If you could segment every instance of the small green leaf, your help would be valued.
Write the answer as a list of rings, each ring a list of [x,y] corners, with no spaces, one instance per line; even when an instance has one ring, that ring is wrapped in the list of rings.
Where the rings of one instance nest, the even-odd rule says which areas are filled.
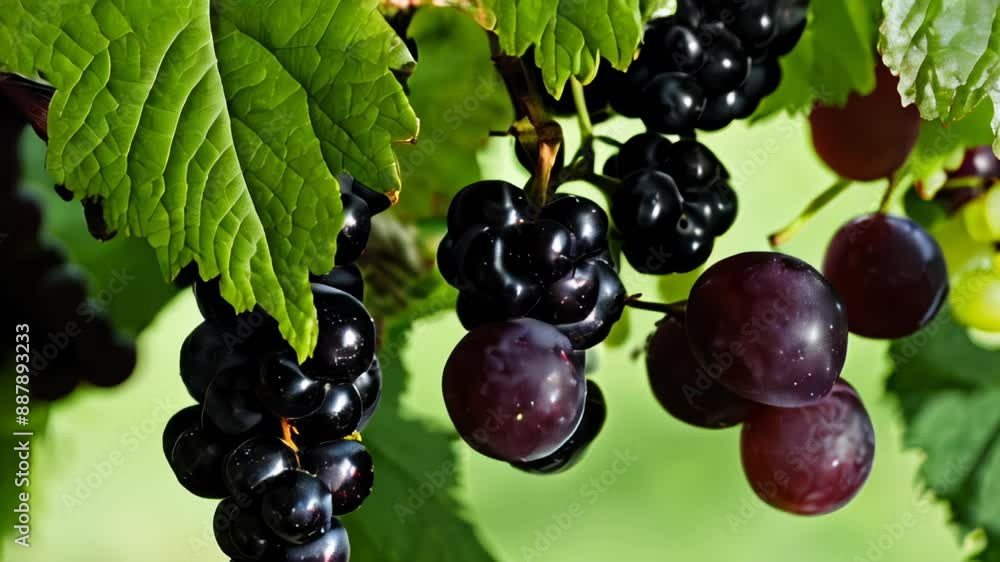
[[[568,79],[573,76],[587,84],[596,74],[600,57],[606,58],[617,68],[624,70],[630,63],[641,39],[643,12],[638,0],[508,0],[482,0],[484,11],[474,10],[480,23],[497,34],[502,52],[520,57],[532,45],[536,46],[535,59],[542,72],[546,89],[558,99]]]
[[[920,469],[921,478],[937,496],[949,503],[955,520],[963,535],[982,528],[988,540],[985,550],[976,558],[984,562],[1000,561],[1000,511],[995,500],[1000,491],[1000,358],[1000,351],[985,350],[970,339],[966,330],[951,319],[949,310],[944,310],[927,329],[911,337],[894,342],[889,351],[895,368],[888,381],[888,390],[898,398],[906,425],[905,445],[923,450],[927,457]]]
[[[839,0],[835,1],[814,1],[810,3],[807,27],[795,49],[781,60],[783,75],[781,84],[776,92],[765,99],[753,117],[757,121],[782,111],[793,113],[808,112],[817,100],[826,104],[843,105],[851,92],[870,93],[875,87],[875,46],[881,10],[877,2],[866,0]]]
[[[885,15],[879,45],[885,64],[900,77],[899,91],[904,104],[916,103],[924,120],[957,121],[970,113],[984,98],[991,97],[994,107],[1000,108],[1000,0],[882,0]],[[1000,111],[996,111],[992,122],[995,135],[993,143],[995,152],[1000,153]]]
[[[318,330],[307,274],[332,268],[342,209],[335,174],[348,170],[366,184],[390,192],[400,188],[398,166],[390,143],[415,136],[418,122],[390,69],[411,63],[411,58],[378,11],[378,0],[304,0],[291,9],[284,3],[186,1],[181,3],[144,0],[118,4],[97,0],[54,0],[40,4],[15,0],[0,13],[0,66],[28,76],[43,75],[57,90],[50,106],[48,170],[79,197],[103,197],[105,222],[121,236],[144,238],[153,246],[162,272],[172,278],[190,261],[197,261],[203,278],[221,276],[223,296],[241,312],[257,304],[277,319],[282,332],[302,359],[312,353]]]

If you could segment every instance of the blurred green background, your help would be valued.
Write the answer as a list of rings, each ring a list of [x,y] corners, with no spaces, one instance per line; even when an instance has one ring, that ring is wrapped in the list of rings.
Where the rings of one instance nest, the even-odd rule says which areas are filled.
[[[620,348],[600,351],[595,377],[608,399],[608,423],[582,463],[566,474],[549,477],[526,475],[455,445],[461,462],[460,494],[484,541],[501,561],[676,561],[737,559],[743,562],[959,561],[964,556],[950,526],[945,508],[927,498],[914,482],[920,453],[902,450],[896,408],[882,390],[888,370],[884,344],[852,338],[844,376],[862,393],[877,430],[878,446],[873,474],[856,500],[837,513],[815,519],[782,514],[760,503],[746,483],[739,464],[738,428],[715,432],[691,428],[667,416],[649,393],[642,359],[633,359],[658,316],[633,310],[629,340]],[[171,413],[191,403],[177,375],[177,354],[184,337],[199,320],[193,298],[184,291],[140,338],[140,365],[133,379],[114,391],[81,390],[53,411],[45,439],[36,439],[32,468],[32,545],[29,550],[4,541],[4,559],[18,562],[225,561],[212,539],[210,526],[215,503],[190,496],[174,479],[161,453],[160,432]],[[744,250],[767,248],[766,234],[784,224],[834,179],[813,156],[804,120],[780,118],[749,129],[738,124],[703,141],[721,156],[733,175],[742,208],[736,226],[718,242],[713,260]],[[463,332],[454,315],[447,312],[418,323],[404,357],[412,376],[404,407],[448,428],[440,391],[440,374],[449,352]],[[785,250],[818,265],[827,239],[850,216],[875,209],[882,194],[882,185],[857,185],[809,225]],[[480,156],[485,176],[520,181],[524,178],[513,160],[509,139],[494,139]],[[622,276],[630,292],[657,296],[656,281],[625,270]],[[634,123],[616,121],[599,126],[598,132],[622,139],[637,131]],[[355,562],[377,562],[368,552],[353,552]],[[426,525],[418,511],[405,524]]]

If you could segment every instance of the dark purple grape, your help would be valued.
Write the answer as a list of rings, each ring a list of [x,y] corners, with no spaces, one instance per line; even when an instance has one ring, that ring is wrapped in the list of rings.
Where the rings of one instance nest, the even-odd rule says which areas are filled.
[[[706,61],[705,52],[695,32],[690,28],[682,24],[675,17],[669,17],[651,21],[644,34],[641,57],[660,72],[675,71],[692,74],[698,71]]]
[[[790,53],[799,41],[807,25],[807,20],[809,4],[809,0],[776,0],[775,19],[776,35],[769,46],[769,56],[775,58]]]
[[[628,139],[619,150],[617,167],[621,177],[627,176],[635,172],[658,167],[668,159],[672,148],[672,143],[658,133],[648,131],[636,135]]]
[[[874,460],[875,438],[871,421],[858,394],[847,382],[839,381],[825,398],[813,405],[796,408],[759,407],[754,410],[744,424],[741,437],[742,462],[745,474],[759,497],[765,502],[786,512],[804,515],[826,514],[841,508],[857,494],[867,479]]]
[[[778,26],[775,17],[774,4],[773,0],[723,0],[713,7],[715,13],[726,25],[727,29],[733,32],[747,48],[761,48],[769,44],[776,35]]]
[[[694,139],[682,139],[672,145],[664,163],[660,166],[660,170],[670,175],[681,188],[686,191],[695,187],[703,187],[715,184],[718,179],[729,179],[729,173],[710,149]]]
[[[594,259],[590,261],[597,287],[597,294],[595,304],[586,317],[581,320],[573,322],[560,322],[554,326],[569,339],[574,349],[579,350],[586,349],[594,346],[606,339],[615,323],[620,319],[623,311],[626,294],[625,289],[617,273],[612,266],[603,261]]]
[[[739,39],[725,28],[722,23],[702,24],[699,30],[699,35],[705,47],[706,61],[697,74],[698,80],[707,96],[720,95],[734,90],[740,87],[748,77],[751,63],[751,59],[744,50]]]
[[[274,533],[284,540],[294,544],[303,544],[318,537],[328,529],[332,521],[332,496],[322,481],[310,474],[299,470],[289,470],[270,480],[263,494],[261,504],[261,513],[263,521]]]
[[[684,273],[692,271],[705,263],[713,250],[715,233],[711,231],[703,215],[687,212],[671,223],[664,222],[656,229],[630,231],[626,233],[625,239],[622,249],[627,260],[640,273],[653,274]]]
[[[358,430],[363,429],[374,414],[379,403],[382,393],[382,375],[380,365],[377,357],[371,367],[364,373],[360,375],[353,381],[353,385],[358,392],[361,398],[363,411],[361,419],[358,423]]]
[[[578,265],[570,274],[549,286],[547,291],[532,314],[536,318],[552,324],[563,324],[579,322],[585,319],[596,306],[599,292],[599,283],[597,271],[600,262],[593,260],[587,260]]]
[[[452,352],[445,367],[442,385],[447,410],[460,436],[474,449],[485,455],[509,462],[537,460],[554,452],[573,434],[581,419],[586,391],[583,374],[578,373],[568,356],[573,350],[569,340],[552,326],[533,319],[521,319],[477,328],[466,335]]]
[[[752,64],[749,76],[746,82],[741,86],[740,91],[749,99],[759,101],[774,92],[780,84],[782,73],[781,67],[777,60],[773,58],[765,58],[762,60],[756,61]]]
[[[107,346],[102,349],[103,358],[94,364],[80,362],[87,369],[86,374],[87,380],[92,384],[99,387],[108,388],[117,386],[125,382],[131,375],[135,369],[137,362],[137,351],[135,343],[131,338],[120,334],[113,334]]]
[[[444,236],[438,247],[437,262],[439,270],[443,278],[451,285],[460,289],[468,288],[469,282],[464,275],[464,266],[470,245],[479,236],[484,233],[493,232],[490,228],[483,225],[474,225],[460,233],[449,233]]]
[[[227,495],[222,472],[223,462],[229,448],[223,437],[208,426],[194,422],[176,438],[168,456],[169,463],[178,481],[191,493],[203,498],[221,498]]]
[[[899,216],[876,214],[859,217],[847,223],[834,236],[827,250],[822,270],[843,301],[851,332],[869,338],[898,339],[919,331],[933,319],[945,301],[949,291],[948,272],[941,248],[931,235],[912,220]]]
[[[169,462],[172,450],[179,437],[186,431],[193,427],[200,426],[201,416],[201,407],[194,405],[185,408],[175,413],[168,421],[164,428],[162,439],[163,452]]]
[[[747,116],[751,113],[749,100],[737,90],[717,96],[708,99],[704,109],[698,121],[698,128],[707,131],[717,131],[727,126],[735,119]]]
[[[538,282],[546,285],[560,279],[573,268],[573,260],[577,255],[575,236],[568,228],[557,222],[550,220],[539,220],[534,222],[524,223],[511,228],[504,240],[509,252],[505,260],[505,268],[521,276],[532,277]]]
[[[460,291],[456,304],[456,313],[464,328],[470,330],[481,325],[504,321],[510,317],[502,307],[499,299],[489,298],[468,290]]]
[[[348,562],[350,558],[350,548],[347,531],[337,519],[333,518],[330,529],[326,531],[323,535],[311,542],[303,545],[291,545],[286,548],[280,562]]]
[[[508,265],[511,261],[507,257],[515,253],[513,234],[505,236],[492,231],[486,231],[478,236],[470,243],[463,266],[464,274],[474,289],[480,293],[496,299],[496,307],[509,317],[520,317],[528,313],[538,301],[541,295],[542,287],[536,280],[511,269]]]
[[[255,396],[254,388],[258,379],[258,367],[254,361],[247,359],[242,361],[228,364],[218,372],[207,389],[205,395],[203,414],[214,426],[227,435],[240,435],[251,431],[265,421],[264,407]]]
[[[220,277],[205,281],[198,279],[193,286],[193,290],[199,310],[204,320],[223,326],[233,326],[236,321],[236,313],[234,307],[221,296]]]
[[[665,410],[674,417],[688,424],[709,429],[726,428],[739,424],[746,418],[752,407],[752,403],[728,391],[698,364],[689,347],[683,322],[675,316],[668,316],[659,322],[647,345],[646,369],[653,394]]]
[[[692,352],[709,375],[717,379],[729,390],[749,400],[781,407],[793,407],[815,403],[828,393],[839,376],[845,360],[847,348],[847,320],[844,308],[832,286],[813,268],[797,258],[772,252],[749,252],[732,256],[713,265],[702,274],[692,289],[687,306],[687,332]]]
[[[371,491],[374,483],[374,467],[372,457],[361,443],[351,440],[339,440],[326,442],[307,449],[301,455],[302,468],[313,474],[326,485],[332,494],[334,515],[343,515],[351,512],[360,507]]]
[[[363,404],[358,390],[350,383],[328,384],[323,402],[316,411],[302,418],[294,419],[294,425],[298,432],[296,441],[306,445],[345,437],[354,432],[358,427],[364,411]]]
[[[1000,159],[994,153],[991,145],[982,145],[974,147],[968,149],[965,154],[961,165],[955,170],[948,173],[948,179],[961,178],[981,178],[985,180],[991,180],[1000,178]]]
[[[359,301],[363,301],[364,291],[364,285],[362,273],[356,264],[350,264],[342,266],[337,266],[325,274],[319,275],[310,275],[310,282],[325,285],[329,287],[343,291],[351,295]]]
[[[255,388],[258,399],[275,416],[287,418],[299,418],[315,412],[323,403],[326,393],[326,389],[323,383],[304,374],[291,353],[271,354],[263,359],[259,371],[259,378]]]
[[[247,495],[261,490],[262,485],[269,480],[296,467],[295,453],[288,445],[276,437],[264,436],[257,436],[249,439],[238,446],[225,458],[221,474],[226,487],[233,496]]]
[[[640,232],[644,233],[661,230],[663,225],[673,224],[679,219],[682,212],[682,198],[677,185],[671,177],[656,170],[646,170],[627,176],[611,198],[611,215],[617,227],[624,232]]]
[[[180,353],[180,372],[181,378],[190,395],[198,402],[204,402],[206,392],[211,382],[224,363],[236,362],[242,359],[242,355],[230,348],[226,341],[226,332],[217,324],[207,321],[198,325],[187,337],[182,345]]]
[[[684,194],[684,209],[687,216],[696,217],[709,233],[716,237],[726,233],[735,221],[738,205],[736,194],[728,184],[719,181],[712,188],[691,190]]]
[[[373,190],[346,173],[342,173],[337,176],[340,187],[341,193],[350,193],[358,197],[365,202],[369,210],[370,216],[378,215],[391,207],[392,201],[383,193]]]
[[[278,541],[270,533],[254,507],[250,505],[243,506],[235,498],[225,498],[218,504],[213,520],[213,528],[217,542],[224,553],[235,558],[251,560],[262,560],[267,554],[278,550]]]
[[[625,117],[640,118],[649,108],[645,107],[646,99],[642,92],[657,74],[641,60],[637,60],[632,63],[626,73],[620,77],[618,86],[612,94],[611,105],[614,110]]]
[[[350,193],[342,193],[341,198],[343,205],[343,226],[337,237],[337,246],[335,260],[335,265],[345,265],[353,263],[361,256],[367,245],[371,231],[371,213],[367,205],[361,198]]]
[[[319,326],[318,342],[313,355],[303,366],[306,373],[314,377],[335,382],[352,380],[371,366],[375,356],[375,329],[374,322],[362,303],[348,293],[320,284],[312,284],[313,297],[318,316]]]
[[[587,394],[583,415],[579,425],[569,439],[555,452],[538,460],[522,463],[511,463],[514,467],[529,473],[542,474],[554,474],[566,471],[578,463],[589,446],[598,435],[603,427],[606,417],[606,406],[604,396],[597,384],[591,380],[586,380]]]
[[[537,211],[527,198],[523,190],[507,182],[496,180],[478,182],[465,187],[453,197],[448,213],[448,232],[461,233],[475,225],[483,225],[495,228],[507,227],[534,217]]]
[[[608,249],[607,237],[609,225],[608,217],[602,208],[589,199],[574,195],[568,195],[555,197],[541,212],[540,218],[554,221],[568,228],[575,238],[575,248],[577,256],[588,256]]]
[[[642,92],[642,120],[649,129],[664,134],[680,134],[693,130],[705,106],[705,94],[700,82],[687,74],[679,73],[664,73],[655,77]]]

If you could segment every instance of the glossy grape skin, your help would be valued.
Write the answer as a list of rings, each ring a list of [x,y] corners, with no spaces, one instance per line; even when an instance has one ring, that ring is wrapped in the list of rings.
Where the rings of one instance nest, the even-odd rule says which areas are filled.
[[[573,349],[582,350],[595,346],[606,339],[615,323],[620,319],[624,309],[626,291],[617,273],[608,263],[598,260],[591,260],[592,273],[597,289],[597,293],[594,306],[583,320],[568,322],[555,321],[554,327],[570,339]]]
[[[829,513],[842,507],[858,493],[870,473],[874,459],[875,438],[871,421],[857,393],[847,382],[839,381],[828,395],[818,403],[798,408],[759,407],[754,410],[744,424],[741,436],[742,461],[745,474],[758,495],[764,502],[789,513],[804,515],[817,515]]]
[[[189,394],[198,402],[203,402],[208,387],[218,371],[231,355],[240,356],[237,352],[230,350],[224,338],[225,332],[217,324],[207,321],[198,325],[188,336],[183,343],[180,352],[180,372],[181,378]]]
[[[192,494],[206,498],[221,498],[227,495],[221,470],[228,447],[222,436],[207,426],[195,423],[179,434],[168,455],[169,463],[178,481]]]
[[[335,258],[336,265],[344,265],[354,263],[362,255],[368,242],[371,230],[371,213],[366,203],[359,197],[349,193],[341,193],[341,199],[343,206],[343,226],[337,237],[337,246]]]
[[[229,364],[218,372],[207,389],[205,395],[203,415],[215,427],[227,435],[239,435],[249,432],[265,421],[264,408],[255,395],[254,389],[257,379],[257,365],[251,360],[247,359],[241,362]]]
[[[293,423],[298,431],[295,442],[307,445],[347,436],[354,432],[358,427],[364,411],[362,401],[358,391],[351,383],[340,383],[338,384],[328,384],[323,402],[316,411],[304,417],[295,419]]]
[[[976,177],[986,179],[993,179],[1000,178],[1000,158],[997,157],[990,145],[982,145],[968,149],[959,168],[948,173],[949,179],[954,178]]]
[[[749,98],[758,101],[776,91],[781,81],[783,72],[780,65],[776,59],[768,57],[753,63],[747,81],[741,86],[740,91]]]
[[[706,96],[720,95],[734,90],[740,87],[749,76],[751,60],[742,47],[740,40],[730,32],[721,23],[703,24],[699,30],[700,36],[710,38],[706,50],[706,61],[697,76]]]
[[[543,208],[539,218],[551,220],[564,225],[574,235],[576,254],[580,256],[588,256],[608,249],[607,237],[609,226],[608,217],[602,208],[589,199],[574,195],[567,195],[554,198],[550,203]]]
[[[296,458],[294,453],[286,444],[276,437],[258,436],[249,439],[238,446],[225,458],[222,473],[223,482],[233,496],[247,495],[259,491],[268,480],[296,467]]]
[[[828,393],[842,371],[847,349],[847,319],[844,308],[832,286],[813,268],[797,258],[772,252],[749,252],[732,256],[713,265],[705,271],[692,288],[687,307],[687,331],[690,347],[700,365],[715,379],[713,372],[719,372],[718,380],[730,391],[752,401],[782,407],[796,407],[816,402]]]
[[[955,290],[951,299],[951,303],[956,319],[964,325],[988,332],[1000,332],[1000,275],[996,267],[983,267],[971,268],[964,272],[957,278]]]
[[[573,268],[573,260],[576,256],[576,238],[570,230],[558,222],[543,219],[512,227],[505,241],[509,249],[506,261],[510,270],[523,276],[534,278],[536,282],[544,284],[552,283],[567,274]]]
[[[351,295],[359,301],[363,301],[364,291],[364,284],[362,275],[360,270],[356,264],[349,264],[342,266],[337,266],[328,272],[322,275],[310,275],[310,281],[343,291]]]
[[[683,322],[671,314],[659,322],[647,345],[646,366],[649,383],[655,398],[668,413],[677,419],[694,426],[711,429],[728,428],[743,422],[753,407],[752,403],[732,393],[710,377],[698,363],[690,350]]]
[[[591,380],[586,380],[587,394],[583,415],[579,425],[570,438],[555,452],[543,458],[533,461],[522,463],[511,463],[514,467],[526,472],[537,474],[554,474],[564,472],[578,463],[582,458],[586,450],[598,435],[603,427],[607,413],[605,400],[602,392],[596,383]]]
[[[703,214],[685,213],[675,221],[662,223],[657,229],[648,231],[636,231],[627,233],[622,249],[627,260],[639,273],[654,274],[683,273],[691,271],[704,264],[711,254],[714,244],[714,233],[710,231]]]
[[[864,337],[882,339],[898,339],[917,332],[931,321],[945,301],[949,289],[947,268],[941,248],[930,234],[910,219],[894,215],[874,214],[855,218],[838,230],[827,249],[823,272],[842,299],[847,313],[850,332]]]
[[[729,173],[715,155],[708,147],[693,139],[683,139],[671,145],[666,161],[659,169],[670,175],[679,186],[683,186],[685,190],[696,187],[703,187],[712,185],[719,179],[729,179]]]
[[[331,527],[320,537],[309,543],[302,545],[294,545],[286,547],[279,562],[348,562],[350,557],[350,548],[347,531],[335,517],[331,523]]]
[[[374,484],[374,466],[372,457],[360,442],[351,440],[337,440],[323,443],[305,450],[300,457],[303,469],[313,474],[326,485],[332,494],[333,515],[343,515],[358,509],[370,493]]]
[[[213,519],[213,528],[216,541],[224,553],[235,558],[253,560],[262,560],[266,555],[275,553],[279,548],[277,538],[272,535],[263,522],[254,506],[250,505],[243,506],[234,498],[229,497],[222,500],[217,507]]]
[[[813,145],[818,155],[835,172],[846,179],[865,181],[887,178],[903,165],[915,145],[919,134],[920,116],[915,104],[903,108],[897,89],[898,81],[885,66],[880,64],[876,70],[876,88],[870,95],[862,97],[853,92],[844,107],[816,105],[810,115]]]
[[[465,187],[453,197],[448,213],[448,231],[459,233],[474,225],[483,225],[496,228],[511,226],[536,215],[537,211],[527,198],[523,190],[507,182],[496,180],[478,182]]]
[[[193,405],[180,410],[173,415],[165,425],[162,437],[162,445],[164,454],[169,462],[172,450],[180,435],[189,429],[200,425],[201,417],[201,409],[198,405]]]
[[[376,358],[371,367],[364,373],[360,375],[353,381],[353,385],[358,392],[362,402],[362,416],[358,423],[358,431],[362,430],[374,414],[380,401],[382,393],[382,374],[378,358]]]
[[[526,315],[537,302],[541,295],[542,289],[540,284],[529,276],[520,274],[507,265],[512,262],[507,257],[514,252],[512,236],[509,231],[500,233],[487,230],[475,238],[469,245],[463,269],[465,275],[473,289],[497,299],[495,305],[508,317],[517,317]]]
[[[318,314],[319,328],[318,342],[313,355],[303,366],[307,374],[324,380],[335,381],[350,381],[370,367],[375,357],[375,329],[374,322],[361,302],[347,293],[327,286],[313,283],[312,288],[314,303]]]
[[[205,320],[222,326],[232,326],[236,320],[236,313],[234,307],[221,296],[220,278],[216,277],[207,281],[199,279],[194,282],[193,289],[197,305],[202,316]]]
[[[534,313],[538,319],[553,324],[562,324],[578,322],[584,320],[596,306],[599,294],[599,282],[597,274],[598,262],[591,260],[587,260],[576,267],[573,272],[557,282],[550,285]]]
[[[533,319],[520,319],[473,329],[459,342],[446,363],[442,384],[445,403],[450,417],[460,435],[472,448],[485,455],[509,462],[537,460],[554,452],[572,435],[581,420],[586,391],[583,374],[577,371],[568,356],[573,350],[569,340],[552,326]]]
[[[340,173],[337,177],[340,187],[341,193],[349,193],[359,198],[364,201],[368,208],[370,216],[378,215],[391,207],[392,201],[383,193],[374,190],[368,187],[347,173]]]
[[[647,131],[630,137],[619,150],[617,164],[618,173],[615,177],[623,177],[650,168],[656,168],[669,158],[672,147],[672,143],[664,137],[654,132]]]
[[[776,35],[768,46],[768,55],[774,58],[790,53],[798,43],[806,27],[809,4],[809,0],[777,0],[775,12]]]
[[[323,383],[304,374],[291,353],[279,353],[263,358],[259,371],[259,376],[255,388],[257,396],[263,406],[276,416],[288,418],[297,418],[305,416],[317,410],[322,404],[327,392]]]
[[[289,470],[270,480],[262,496],[261,509],[262,519],[274,533],[284,540],[294,544],[303,544],[321,535],[329,526],[332,520],[332,496],[322,481],[310,474],[299,470]]]
[[[716,236],[724,234],[734,224],[738,209],[738,201],[735,193],[729,185],[720,181],[713,188],[705,190],[691,190],[685,193],[684,209],[687,216],[695,216],[699,218],[707,231]]]
[[[751,99],[739,90],[734,90],[724,94],[708,99],[704,109],[698,121],[698,128],[707,131],[716,131],[728,126],[733,120],[747,117],[753,113],[757,106],[756,101]]]
[[[687,74],[677,73],[664,73],[655,77],[642,91],[642,102],[643,112],[641,116],[644,123],[651,130],[664,134],[679,134],[693,130],[705,105],[705,93],[700,82]]]
[[[733,0],[728,2],[721,2],[723,10],[729,9],[732,20],[727,26],[747,47],[765,46],[774,38],[777,32],[777,23],[774,17],[772,2]]]
[[[611,199],[611,214],[616,226],[621,230],[627,232],[647,232],[661,229],[662,225],[675,223],[680,217],[682,198],[677,185],[671,177],[656,170],[645,170],[631,175],[624,179],[620,187],[616,190]]]

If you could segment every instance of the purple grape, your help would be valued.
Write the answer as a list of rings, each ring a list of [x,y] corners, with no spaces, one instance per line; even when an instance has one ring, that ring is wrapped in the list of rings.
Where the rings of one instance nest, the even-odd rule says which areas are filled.
[[[360,375],[353,381],[353,385],[358,392],[362,403],[362,415],[357,427],[358,431],[362,430],[370,420],[378,406],[382,393],[382,374],[378,358],[376,358],[371,367],[364,373]]]
[[[168,456],[169,463],[178,481],[192,494],[206,498],[221,498],[227,496],[222,475],[223,461],[229,449],[222,435],[206,425],[201,425],[195,422],[180,434],[175,441]]]
[[[509,462],[537,460],[555,452],[576,430],[583,413],[586,390],[583,374],[578,372],[569,357],[573,350],[568,338],[550,325],[531,319],[520,319],[503,323],[487,325],[471,331],[456,346],[446,363],[442,384],[445,403],[449,414],[460,436],[474,449],[485,455]]]
[[[741,447],[744,472],[755,491],[763,501],[786,512],[804,515],[816,515],[830,513],[845,505],[857,494],[869,475],[874,459],[875,438],[871,421],[858,394],[848,383],[839,380],[825,398],[815,404],[798,408],[779,408],[763,406],[754,410],[744,424],[741,437]]]
[[[361,505],[371,492],[374,481],[374,467],[372,457],[361,443],[351,440],[338,440],[323,443],[305,450],[300,457],[303,469],[313,474],[326,485],[333,496],[333,515],[342,515],[355,510]]]
[[[666,411],[674,417],[691,425],[710,429],[725,428],[739,424],[748,416],[753,404],[727,390],[698,364],[689,347],[683,321],[672,315],[661,320],[647,345],[646,365],[649,381],[653,394]]]
[[[318,537],[328,529],[332,520],[332,496],[322,481],[310,474],[299,470],[289,470],[270,480],[262,496],[261,505],[262,519],[273,532],[285,541],[295,544],[303,544]]]
[[[249,439],[238,446],[227,456],[223,464],[222,477],[227,489],[235,496],[245,495],[261,490],[261,486],[268,480],[296,467],[295,453],[281,439],[261,435]]]
[[[844,302],[851,332],[868,338],[895,339],[904,337],[919,331],[933,319],[945,301],[949,290],[948,273],[941,248],[929,233],[910,219],[893,215],[875,214],[859,217],[847,223],[835,234],[827,250],[823,271]]]
[[[337,246],[335,258],[335,263],[339,266],[351,264],[359,259],[367,245],[371,230],[371,213],[366,203],[359,197],[350,193],[342,193],[341,198],[343,206],[343,226],[337,237]]]
[[[309,543],[302,545],[293,545],[286,548],[279,562],[348,562],[350,558],[350,548],[347,531],[337,519],[333,518],[330,529],[325,532],[322,536]]]
[[[242,505],[234,498],[230,497],[221,501],[216,510],[213,520],[213,528],[217,542],[224,553],[237,559],[262,560],[266,554],[276,551],[279,547],[277,538],[271,534],[260,517],[257,509],[252,505]]]
[[[732,256],[713,265],[702,274],[692,289],[687,308],[687,331],[691,350],[706,372],[729,390],[751,401],[782,407],[800,406],[816,402],[828,393],[839,376],[846,357],[847,345],[847,320],[844,308],[833,288],[814,268],[794,257],[770,252],[749,252]]]
[[[319,323],[319,335],[314,354],[303,366],[306,373],[319,379],[337,382],[351,381],[370,367],[375,358],[375,328],[373,320],[361,302],[347,293],[315,282],[312,286],[313,296]]]
[[[257,397],[266,409],[278,417],[291,418],[303,417],[316,411],[322,404],[326,395],[326,389],[323,383],[304,374],[291,353],[279,353],[264,358],[259,370],[259,377],[255,388]]]
[[[587,380],[587,396],[583,416],[579,425],[572,435],[560,448],[550,455],[534,461],[522,463],[511,463],[514,467],[529,473],[540,474],[554,474],[564,472],[578,463],[582,458],[588,447],[596,438],[603,427],[607,414],[604,396],[598,385],[591,380]]]

